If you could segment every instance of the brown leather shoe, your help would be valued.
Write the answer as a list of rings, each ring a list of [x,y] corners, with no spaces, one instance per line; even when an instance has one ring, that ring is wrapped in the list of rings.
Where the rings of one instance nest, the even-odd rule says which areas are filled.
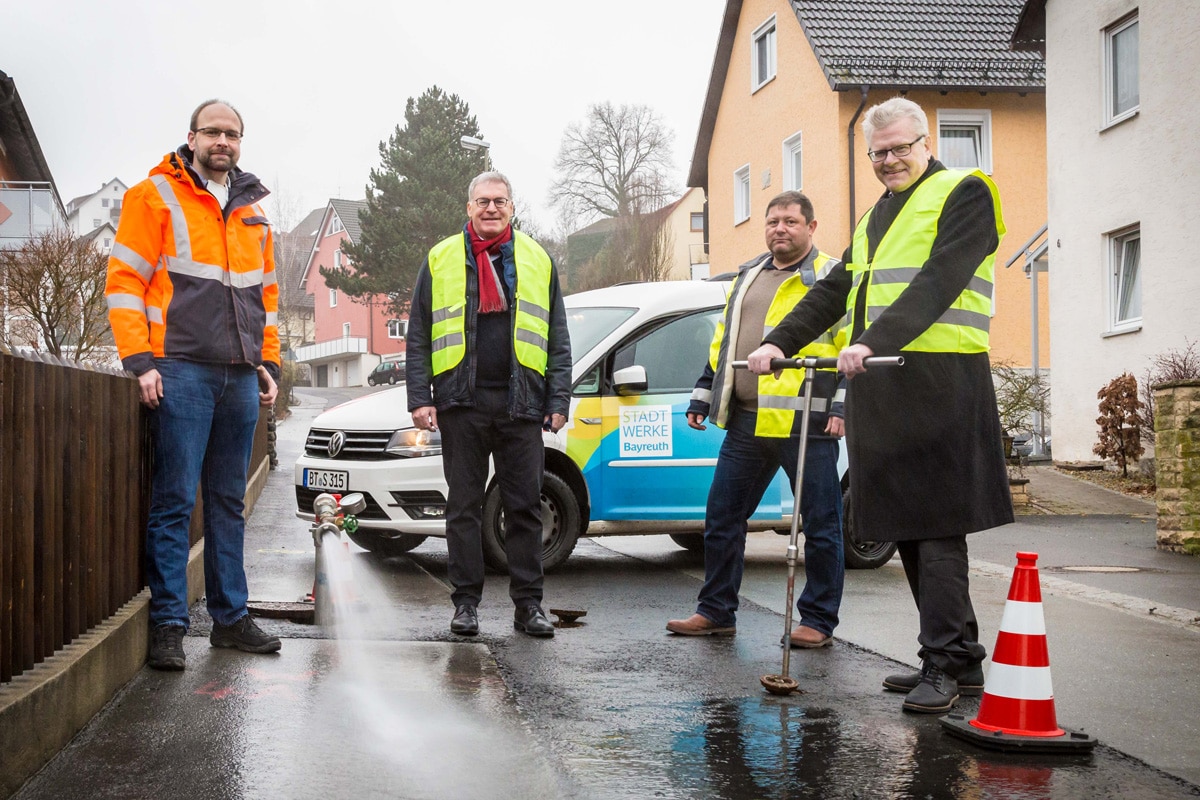
[[[800,625],[791,632],[789,639],[792,647],[801,648],[818,648],[825,647],[831,644],[833,640],[833,636],[827,636],[819,631],[810,627],[804,625]]]
[[[666,626],[669,631],[676,634],[692,636],[718,635],[723,636],[735,635],[737,628],[733,626],[723,627],[717,625],[702,615],[697,613],[684,620],[670,620]]]

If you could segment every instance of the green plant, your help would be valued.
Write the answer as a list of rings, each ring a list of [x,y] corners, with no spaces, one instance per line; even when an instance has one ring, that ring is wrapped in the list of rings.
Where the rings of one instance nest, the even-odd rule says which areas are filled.
[[[1200,379],[1200,352],[1197,348],[1197,343],[1185,338],[1185,347],[1181,349],[1171,349],[1152,358],[1151,365],[1143,375],[1140,392],[1140,398],[1145,408],[1140,427],[1142,439],[1153,448],[1155,440],[1154,417],[1155,413],[1154,386],[1165,382]]]
[[[1007,435],[1023,430],[1031,430],[1034,412],[1042,412],[1044,416],[1048,405],[1050,387],[1044,376],[1015,367],[1009,362],[997,361],[991,367],[1001,425]]]
[[[1140,410],[1145,406],[1138,398],[1138,387],[1136,378],[1128,373],[1123,373],[1098,392],[1100,416],[1095,420],[1100,427],[1099,441],[1093,448],[1094,453],[1104,458],[1112,458],[1121,468],[1123,475],[1128,475],[1128,461],[1139,459],[1143,452],[1140,431],[1142,420]]]

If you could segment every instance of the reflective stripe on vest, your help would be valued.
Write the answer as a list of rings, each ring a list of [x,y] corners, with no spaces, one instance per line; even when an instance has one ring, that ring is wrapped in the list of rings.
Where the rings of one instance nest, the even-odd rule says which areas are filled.
[[[186,275],[197,279],[208,280],[238,289],[245,289],[264,285],[264,268],[239,272],[234,272],[220,265],[200,262],[192,259],[192,248],[186,214],[174,191],[169,179],[163,175],[153,175],[151,179],[170,213],[176,249],[176,256],[162,255],[159,263],[165,267],[169,273]],[[267,237],[263,236],[262,248],[265,253]],[[272,274],[271,284],[276,280]]]
[[[738,335],[737,323],[740,318],[743,293],[763,269],[773,268],[769,257],[736,279],[725,312],[718,324],[710,351],[710,364],[714,371],[714,382],[707,398],[698,398],[695,391],[692,396],[697,399],[707,399],[710,405],[717,399],[715,414],[710,414],[713,423],[723,428],[728,424],[733,396],[732,368],[728,366],[729,352]],[[758,408],[755,433],[759,436],[781,438],[799,433],[804,369],[784,369],[778,381],[771,373],[758,378]],[[813,283],[827,276],[839,262],[819,250],[813,260],[811,270],[805,268],[784,280],[777,290],[764,321],[764,338],[799,303]],[[831,329],[800,350],[795,356],[836,357],[839,351],[835,343],[836,329]],[[823,412],[828,410],[828,399],[813,398],[812,411]]]
[[[448,371],[458,365],[465,357],[467,251],[465,234],[457,234],[438,243],[429,252],[429,265],[432,281],[432,313],[431,342],[433,375],[437,375]],[[513,350],[519,364],[544,375],[548,358],[551,258],[529,235],[513,230],[514,259],[516,266],[516,295],[514,302]]]
[[[983,180],[992,194],[998,238],[1005,234],[998,191],[993,181],[980,171],[945,170],[931,175],[913,193],[880,241],[870,262],[846,264],[852,278],[852,287],[847,299],[847,310],[839,337],[847,341],[852,334],[858,294],[866,283],[866,318],[862,321],[864,331],[902,294],[929,258],[938,232],[937,224],[947,199],[963,179],[973,175]],[[907,351],[973,353],[988,351],[995,255],[994,250],[980,264],[971,280],[946,312],[926,330],[901,349]],[[857,262],[868,254],[867,228],[873,209],[863,216],[854,233],[851,252]]]

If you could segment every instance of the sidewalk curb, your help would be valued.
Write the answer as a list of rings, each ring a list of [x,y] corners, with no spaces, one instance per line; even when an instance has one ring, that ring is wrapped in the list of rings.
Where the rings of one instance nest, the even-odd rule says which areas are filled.
[[[1168,625],[1200,634],[1200,610],[1182,608],[1109,590],[1099,589],[1053,575],[1039,574],[1040,585],[1045,593],[1064,596],[1102,608],[1113,609],[1154,622]],[[969,566],[972,574],[990,577],[1003,581],[1012,576],[1013,568],[970,557]]]

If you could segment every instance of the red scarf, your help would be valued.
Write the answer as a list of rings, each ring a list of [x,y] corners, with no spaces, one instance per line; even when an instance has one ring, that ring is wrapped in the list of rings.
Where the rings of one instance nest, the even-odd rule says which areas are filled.
[[[468,222],[467,229],[470,241],[470,246],[475,259],[479,288],[479,313],[490,313],[508,310],[506,297],[500,285],[501,280],[490,257],[492,255],[499,255],[502,245],[512,240],[512,229],[510,224],[499,236],[489,240],[482,240],[475,232],[472,223]]]

